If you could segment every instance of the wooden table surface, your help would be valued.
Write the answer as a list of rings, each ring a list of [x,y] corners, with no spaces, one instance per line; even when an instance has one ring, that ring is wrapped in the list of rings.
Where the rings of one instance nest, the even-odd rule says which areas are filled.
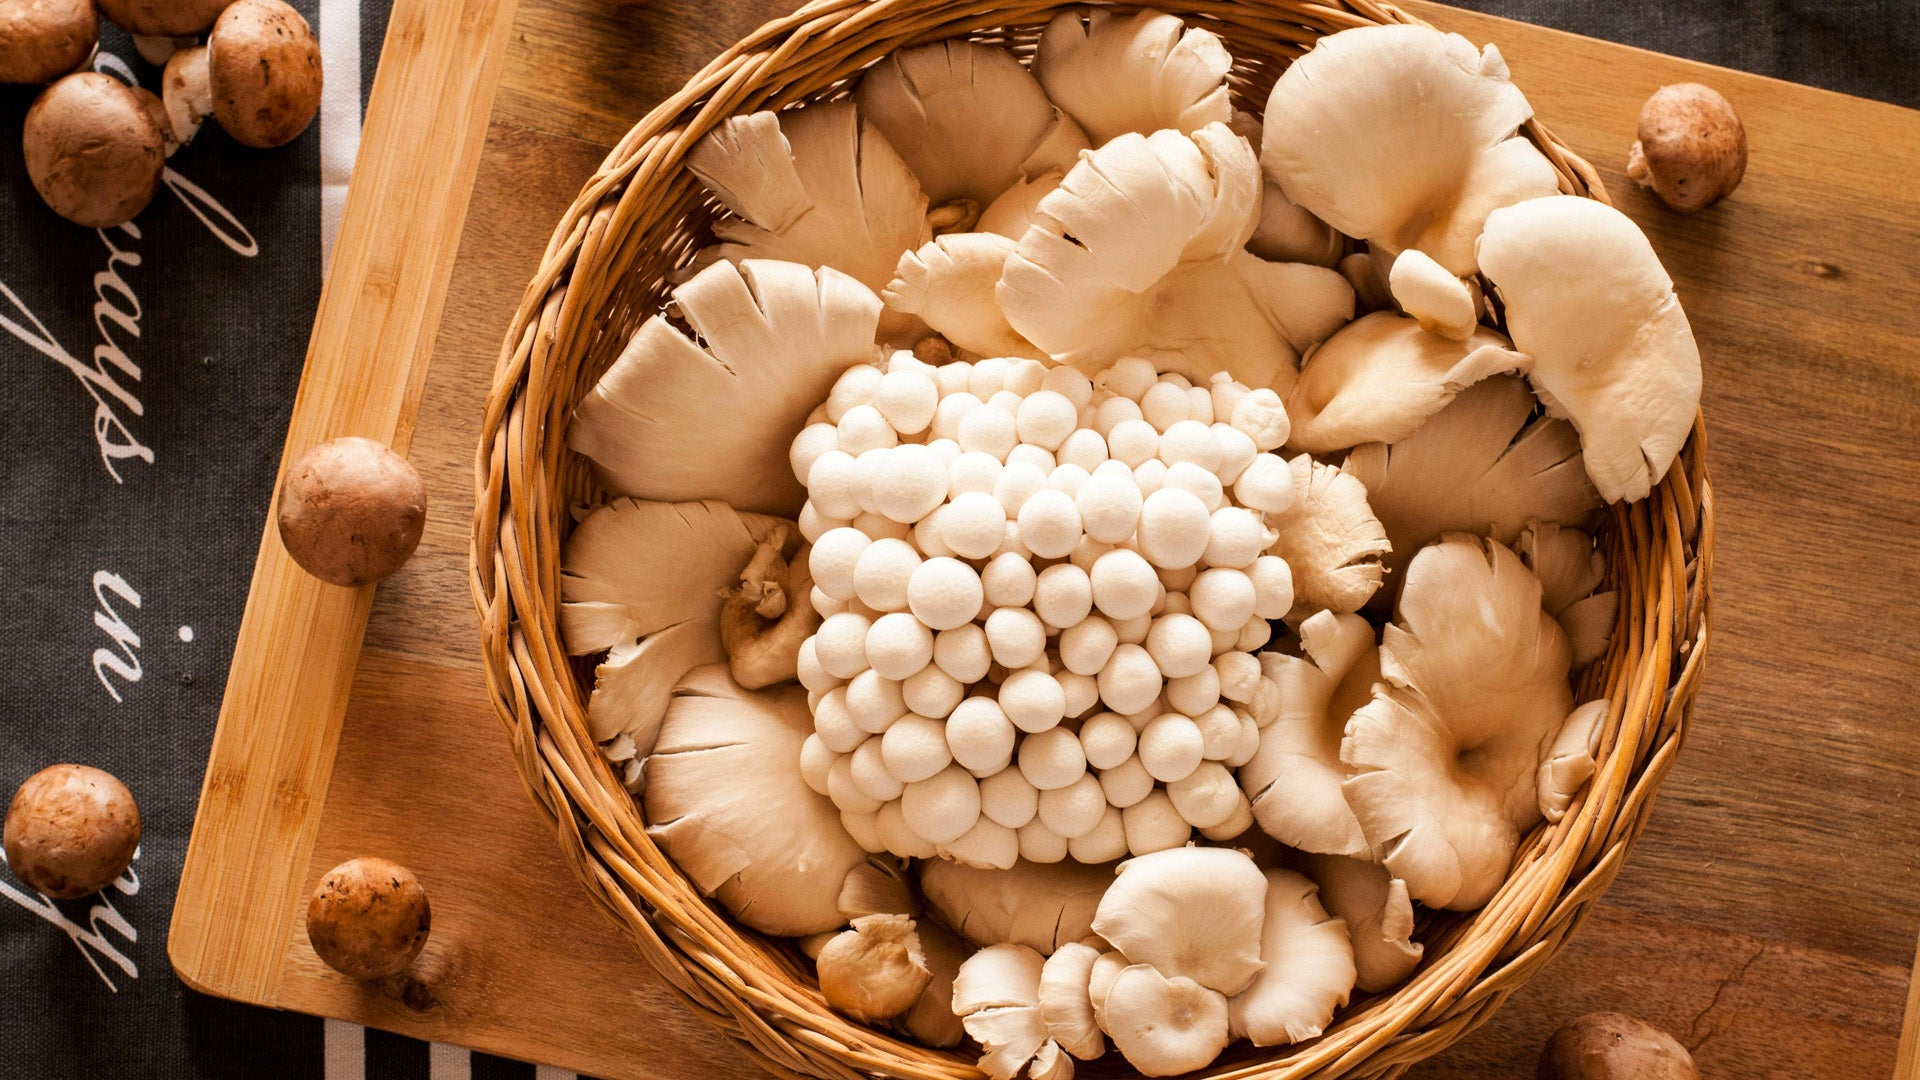
[[[1719,503],[1715,646],[1686,747],[1623,874],[1567,949],[1485,1027],[1409,1075],[1422,1079],[1531,1077],[1539,1046],[1554,1026],[1592,1009],[1630,1010],[1676,1033],[1711,1077],[1870,1077],[1893,1070],[1920,914],[1920,740],[1912,710],[1920,665],[1911,623],[1920,557],[1920,114],[1417,2],[1421,17],[1500,48],[1547,126],[1600,168],[1617,203],[1645,226],[1677,282],[1705,355],[1710,457]],[[520,0],[474,0],[444,26],[411,19],[434,0],[398,0],[384,68],[442,47],[446,25],[505,37],[505,58],[455,253],[427,267],[443,290],[413,310],[439,318],[432,347],[408,348],[402,399],[381,415],[424,475],[435,500],[419,556],[374,597],[333,760],[294,798],[260,795],[261,814],[294,802],[304,823],[262,905],[208,866],[225,835],[195,836],[172,954],[184,978],[203,989],[608,1075],[712,1080],[763,1076],[738,1049],[690,1017],[576,888],[525,798],[484,695],[466,576],[474,437],[502,331],[562,209],[629,125],[734,39],[791,5],[790,0]],[[299,900],[328,865],[367,852],[413,864],[433,891],[437,928],[427,956],[436,1004],[418,1011],[349,984],[313,959],[296,916]],[[1621,176],[1639,102],[1659,84],[1684,80],[1711,82],[1731,98],[1747,122],[1752,156],[1745,183],[1728,203],[1691,219],[1668,215]],[[244,793],[268,781],[211,771],[201,828],[232,786]],[[225,714],[214,758],[243,743],[237,725],[273,721]],[[355,630],[366,609],[336,598],[324,619]],[[251,964],[242,938],[273,955]],[[322,303],[355,310],[347,294]]]

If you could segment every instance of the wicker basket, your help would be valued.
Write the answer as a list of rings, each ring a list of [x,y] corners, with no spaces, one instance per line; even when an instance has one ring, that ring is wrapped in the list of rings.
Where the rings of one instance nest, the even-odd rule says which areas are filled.
[[[960,35],[1029,52],[1040,28],[1067,3],[1012,0],[819,0],[741,40],[639,123],[614,150],[562,219],[505,339],[479,447],[472,580],[494,704],[510,733],[522,777],[589,892],[698,1014],[747,1043],[762,1062],[780,1074],[846,1078],[875,1074],[919,1079],[979,1077],[970,1054],[919,1048],[828,1010],[793,946],[744,930],[707,902],[645,834],[640,810],[595,748],[584,719],[591,672],[566,655],[557,627],[560,559],[573,505],[603,500],[584,461],[564,447],[564,429],[575,404],[667,293],[666,275],[707,241],[716,207],[683,165],[689,148],[727,116],[843,94],[862,67],[898,48]],[[1466,1035],[1554,954],[1618,871],[1681,741],[1705,655],[1713,515],[1699,420],[1687,448],[1648,501],[1614,510],[1600,532],[1622,612],[1609,655],[1586,671],[1578,697],[1611,699],[1597,776],[1559,825],[1539,828],[1523,842],[1513,875],[1485,909],[1467,916],[1424,916],[1425,961],[1412,979],[1390,994],[1358,998],[1324,1037],[1302,1046],[1263,1051],[1238,1042],[1202,1074],[1211,1077],[1393,1076]],[[1280,70],[1321,35],[1360,25],[1418,21],[1389,5],[1368,0],[1172,0],[1152,4],[1219,33],[1237,59],[1232,79],[1239,106],[1259,110]],[[1596,172],[1535,123],[1524,130],[1558,168],[1563,191],[1607,200]],[[1083,1075],[1129,1075],[1116,1055],[1081,1069]]]

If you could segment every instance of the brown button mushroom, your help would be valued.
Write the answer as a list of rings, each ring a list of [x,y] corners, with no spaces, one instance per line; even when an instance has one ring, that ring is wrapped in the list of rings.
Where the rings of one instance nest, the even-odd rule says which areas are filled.
[[[278,530],[289,553],[301,567],[322,580],[349,588],[380,581],[398,570],[415,551],[424,525],[427,496],[418,474],[406,460],[375,440],[348,436],[319,444],[297,458],[288,470],[278,510]]]
[[[49,207],[68,220],[94,229],[125,224],[146,207],[158,189],[165,160],[163,134],[139,98],[128,86],[104,74],[85,72],[66,76],[44,90],[26,114],[23,133],[24,160],[31,182]]]
[[[358,857],[329,870],[311,896],[307,911],[307,932],[315,952],[325,963],[344,974],[366,981],[382,979],[407,970],[424,946],[430,933],[431,915],[427,894],[412,872],[403,866],[378,857]]]
[[[92,0],[16,0],[0,3],[0,83],[47,83],[81,67],[92,53],[98,38],[98,20]]]
[[[239,0],[221,14],[208,41],[209,59],[215,114],[221,125],[235,140],[252,148],[274,148],[290,142],[307,128],[319,109],[323,82],[320,48],[303,16],[281,0]]]
[[[97,0],[100,11],[109,20],[125,29],[131,34],[143,37],[188,37],[204,34],[232,0]]]
[[[1743,124],[1729,102],[1714,89],[1694,82],[1662,86],[1643,106],[1639,119],[1638,140],[1630,150],[1627,169],[1629,176],[1643,187],[1651,188],[1666,206],[1681,213],[1691,213],[1709,206],[1732,192],[1742,180],[1747,160],[1747,143]]]
[[[72,899],[100,891],[126,871],[140,842],[141,826],[139,810],[131,793],[117,778],[101,770],[82,765],[58,764],[32,775],[16,792],[4,821],[4,850],[9,865],[20,880],[49,898]]]
[[[1700,1080],[1688,1051],[1669,1034],[1637,1018],[1625,1014],[1602,1012],[1585,1015],[1557,1030],[1546,1045],[1538,1066],[1538,1080]]]

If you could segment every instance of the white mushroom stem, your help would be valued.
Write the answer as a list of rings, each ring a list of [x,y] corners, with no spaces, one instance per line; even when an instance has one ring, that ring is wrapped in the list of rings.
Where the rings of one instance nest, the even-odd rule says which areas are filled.
[[[1468,279],[1457,277],[1423,252],[1409,248],[1396,258],[1389,273],[1389,287],[1394,298],[1408,315],[1416,319],[1422,329],[1454,341],[1465,341],[1473,332],[1479,316],[1479,301]]]

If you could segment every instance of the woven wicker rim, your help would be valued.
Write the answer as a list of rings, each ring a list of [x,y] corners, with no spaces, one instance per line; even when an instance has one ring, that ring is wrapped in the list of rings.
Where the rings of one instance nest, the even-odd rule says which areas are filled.
[[[667,274],[707,241],[716,208],[683,166],[687,151],[727,116],[845,94],[850,76],[891,50],[957,35],[1029,52],[1040,27],[1069,4],[1021,0],[821,0],[765,25],[724,53],[627,133],[561,220],[506,335],[478,446],[471,573],[493,703],[510,736],[521,777],[586,889],[697,1014],[741,1040],[776,1074],[850,1080],[875,1074],[923,1080],[971,1080],[981,1075],[967,1052],[930,1050],[846,1019],[827,1008],[793,945],[746,931],[708,904],[646,835],[639,809],[590,739],[584,717],[591,670],[566,654],[557,629],[561,553],[574,505],[604,501],[583,461],[563,446],[571,409],[665,295]],[[1596,777],[1557,826],[1537,828],[1523,843],[1512,876],[1485,909],[1467,916],[1425,916],[1426,958],[1417,974],[1390,994],[1358,998],[1320,1040],[1266,1051],[1239,1042],[1199,1076],[1227,1078],[1392,1077],[1457,1040],[1484,1020],[1557,951],[1617,873],[1681,744],[1706,652],[1714,511],[1698,417],[1690,442],[1649,500],[1613,510],[1599,533],[1621,610],[1610,652],[1583,674],[1577,698],[1611,700]],[[1239,107],[1259,109],[1280,70],[1321,35],[1365,24],[1421,22],[1388,4],[1362,0],[1169,0],[1143,5],[1171,12],[1220,34],[1237,60],[1231,79]],[[1558,169],[1562,191],[1608,201],[1596,172],[1535,122],[1523,130]],[[1131,1075],[1115,1055],[1079,1068],[1083,1076]]]

